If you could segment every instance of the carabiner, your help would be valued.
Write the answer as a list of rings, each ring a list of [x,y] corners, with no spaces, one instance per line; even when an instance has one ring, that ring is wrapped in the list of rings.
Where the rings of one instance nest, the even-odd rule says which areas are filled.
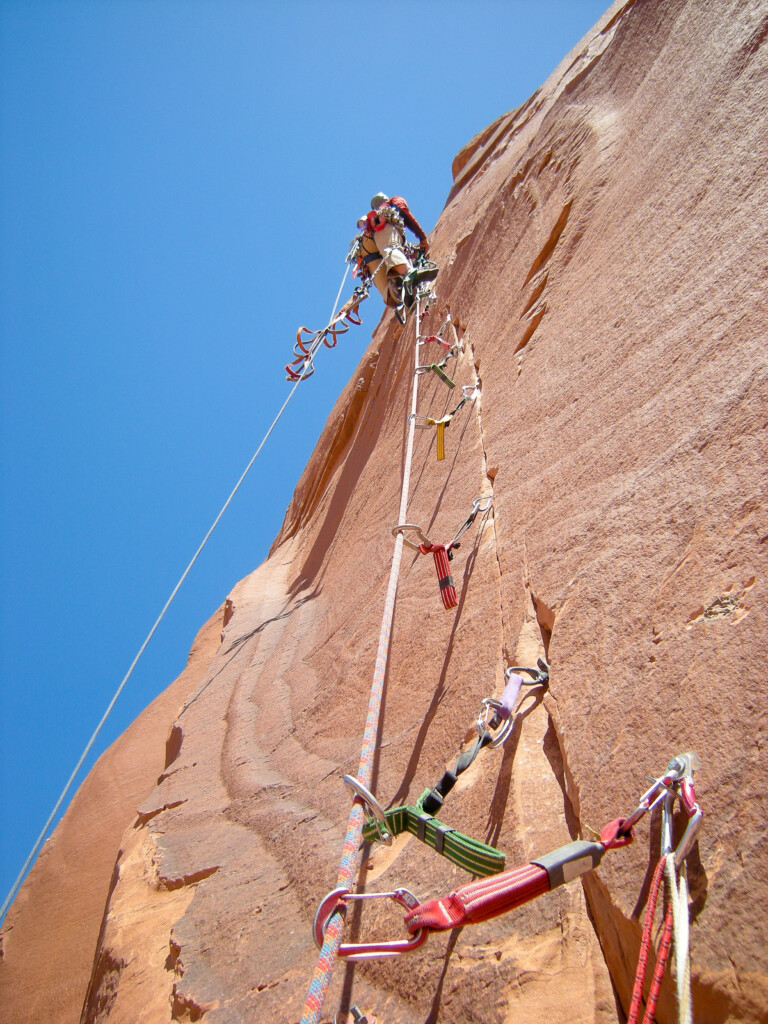
[[[674,773],[675,777],[671,787],[667,789],[663,808],[662,829],[662,855],[672,851],[672,818],[674,799],[676,795],[689,820],[683,835],[675,851],[675,859],[678,864],[682,863],[692,847],[698,835],[703,817],[703,813],[696,800],[693,778],[693,772],[699,765],[698,756],[693,752],[687,752],[673,758],[669,763],[664,779]]]
[[[503,744],[513,729],[514,723],[514,712],[520,691],[523,686],[533,686],[548,681],[548,674],[536,669],[513,666],[505,670],[506,684],[501,698],[483,698],[479,715],[476,724],[478,735],[482,738],[485,734],[491,737],[490,746],[494,748]],[[526,681],[516,673],[523,670],[534,678]],[[495,729],[499,730],[493,735]]]
[[[385,813],[380,804],[372,794],[356,777],[349,775],[343,775],[343,782],[354,792],[357,799],[359,799],[368,814],[369,822],[376,830],[380,841],[387,845],[392,845],[393,837],[389,829]]]
[[[514,715],[503,717],[499,714],[499,710],[505,710],[504,706],[500,700],[486,697],[482,699],[480,712],[476,724],[478,734],[482,739],[483,735],[491,735],[490,746],[495,748],[503,744],[511,732],[514,725]],[[498,727],[498,732],[494,735],[492,730]]]
[[[659,803],[664,802],[662,825],[662,853],[669,853],[672,848],[672,809],[675,796],[679,797],[682,806],[690,819],[675,853],[676,859],[681,862],[687,856],[700,830],[703,814],[695,798],[695,791],[693,785],[693,771],[699,765],[696,753],[688,752],[674,757],[670,760],[664,773],[659,779],[651,778],[653,785],[642,795],[636,808],[628,818],[624,820],[621,830],[622,835],[628,834],[635,823],[646,813],[653,810]]]
[[[408,523],[395,526],[391,529],[392,535],[395,536],[400,532],[407,530],[414,530],[420,538],[422,543],[428,547],[432,547],[432,543],[424,533],[419,525]],[[420,545],[410,540],[403,534],[403,540],[406,545],[415,550],[420,551]]]
[[[479,497],[475,499],[472,504],[472,510],[466,519],[459,528],[447,548],[448,552],[451,552],[453,548],[459,546],[459,540],[474,522],[478,514],[487,512],[491,507],[493,503],[493,495]]]
[[[402,888],[386,893],[352,893],[347,889],[343,887],[331,891],[323,900],[316,911],[313,923],[313,937],[318,948],[322,949],[326,927],[330,918],[341,903],[345,905],[348,901],[369,899],[390,898],[408,911],[416,909],[420,901],[409,890]],[[342,943],[339,947],[337,955],[352,961],[380,958],[394,957],[417,948],[425,942],[429,934],[426,929],[419,929],[407,939],[360,943]]]
[[[479,513],[483,513],[489,510],[493,504],[493,495],[487,495],[487,496],[476,498],[473,502],[472,508],[473,510],[472,514],[475,516]],[[486,501],[486,505],[482,503]]]

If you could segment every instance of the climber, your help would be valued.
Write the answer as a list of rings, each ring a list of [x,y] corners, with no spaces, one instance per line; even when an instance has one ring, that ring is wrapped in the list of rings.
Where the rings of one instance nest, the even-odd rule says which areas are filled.
[[[430,247],[425,233],[412,214],[405,199],[398,196],[390,197],[378,192],[371,200],[371,212],[358,221],[358,227],[363,229],[358,250],[358,265],[364,275],[372,278],[386,305],[396,307],[412,304],[414,285],[421,281],[433,280],[437,274],[437,267],[414,267],[405,250],[405,229],[412,231],[419,240],[419,251],[425,255]]]

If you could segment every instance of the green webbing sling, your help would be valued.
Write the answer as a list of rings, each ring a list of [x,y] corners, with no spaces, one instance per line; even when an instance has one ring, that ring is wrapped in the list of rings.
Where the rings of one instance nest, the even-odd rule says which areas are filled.
[[[453,863],[475,876],[487,876],[504,871],[506,855],[497,849],[453,829],[416,807],[404,805],[385,811],[387,826],[393,836],[409,832]],[[378,838],[376,826],[372,821],[363,827],[363,838],[371,842]]]
[[[443,368],[448,359],[438,363],[431,364],[426,368],[433,371],[450,389],[455,389],[455,382],[448,377]]]

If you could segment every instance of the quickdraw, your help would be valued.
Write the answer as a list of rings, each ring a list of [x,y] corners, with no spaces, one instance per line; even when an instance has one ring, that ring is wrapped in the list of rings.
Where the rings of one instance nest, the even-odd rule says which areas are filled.
[[[439,419],[430,417],[416,416],[416,427],[423,428],[436,427],[436,453],[438,461],[443,461],[445,457],[445,430],[450,424],[453,418],[467,403],[475,400],[479,393],[476,385],[464,385],[462,389],[463,397],[453,410]]]
[[[365,281],[355,289],[350,298],[325,328],[314,332],[303,326],[299,327],[293,351],[295,358],[285,366],[287,381],[307,380],[314,372],[314,358],[321,345],[331,348],[335,347],[340,336],[347,332],[352,325],[360,325],[362,321],[359,312],[359,306],[368,295],[371,281]]]
[[[408,530],[414,530],[420,539],[420,543],[413,542],[404,534],[403,538],[406,545],[423,554],[433,554],[443,604],[446,610],[454,609],[458,603],[456,590],[449,564],[452,559],[454,549],[460,547],[459,540],[474,522],[478,514],[487,512],[491,508],[493,501],[492,496],[475,498],[470,514],[458,529],[451,542],[447,545],[433,543],[423,532],[420,526],[410,523],[400,524],[392,528],[392,535]]]
[[[642,797],[630,817],[612,820],[602,830],[598,841],[575,841],[517,868],[486,877],[457,889],[447,896],[418,903],[412,893],[402,890],[381,894],[351,894],[346,890],[335,890],[326,897],[316,914],[314,928],[316,940],[321,940],[324,924],[341,901],[357,898],[392,898],[407,909],[405,924],[411,936],[412,946],[405,940],[351,944],[342,948],[342,955],[359,959],[397,955],[423,944],[430,931],[442,931],[491,919],[534,899],[598,867],[605,853],[630,844],[634,839],[634,826],[644,814],[664,800],[663,844],[671,843],[671,817],[674,800],[678,799],[689,820],[684,834],[674,854],[666,853],[681,864],[697,838],[703,814],[696,800],[692,774],[696,762],[695,755],[683,754],[671,759],[665,772]],[[663,866],[649,900],[646,927],[640,959],[644,970],[649,948],[653,914]],[[640,997],[634,997],[628,1020],[636,1021]],[[661,950],[654,978],[660,982],[664,966],[659,969]],[[669,943],[669,926],[663,931],[662,946]],[[650,995],[645,1020],[650,1021],[651,999]],[[388,825],[387,814],[378,806],[380,815]]]
[[[422,364],[416,367],[416,373],[421,374],[432,372],[451,390],[455,388],[455,383],[444,370],[449,358],[458,356],[463,350],[454,324],[449,313],[448,313],[436,335],[430,335],[419,341],[420,346],[432,343],[437,343],[444,349],[446,354],[440,361]],[[454,337],[452,342],[446,341],[442,335],[449,326]]]
[[[505,855],[496,849],[447,826],[420,808],[404,805],[385,811],[373,795],[353,776],[345,775],[343,781],[355,794],[355,798],[362,806],[368,819],[361,832],[365,841],[378,841],[391,846],[394,837],[407,831],[453,863],[473,874],[480,875],[491,874],[502,869],[505,862]]]
[[[427,336],[420,340],[419,344],[424,345],[432,343],[437,343],[451,355],[457,355],[461,354],[463,347],[454,324],[450,313],[447,313],[444,320],[436,334]],[[453,340],[451,341],[445,339],[443,335],[447,328],[450,328]]]
[[[547,684],[549,676],[549,667],[541,658],[537,668],[515,666],[506,671],[507,682],[501,699],[483,698],[476,724],[478,739],[470,750],[460,753],[454,770],[447,770],[435,787],[424,789],[415,806],[403,805],[384,811],[374,797],[353,777],[345,775],[344,780],[362,802],[368,816],[368,822],[363,828],[363,839],[391,844],[393,837],[407,831],[456,865],[477,876],[487,876],[503,870],[506,859],[505,854],[494,847],[465,835],[438,820],[435,815],[463,772],[467,770],[484,746],[498,747],[508,737],[513,721],[513,714],[522,685]],[[517,672],[527,672],[532,678],[525,681]]]
[[[549,685],[549,667],[544,659],[539,659],[537,668],[513,666],[505,671],[506,682],[501,698],[483,698],[476,723],[477,739],[470,749],[460,753],[453,771],[447,770],[435,786],[424,790],[417,802],[417,808],[429,814],[435,814],[442,807],[444,799],[452,790],[461,774],[469,768],[482,749],[487,746],[495,748],[503,744],[510,734],[514,723],[514,712],[522,686]],[[531,678],[525,681],[519,672],[526,672]]]
[[[642,816],[670,794],[672,802],[677,795],[689,818],[688,826],[675,855],[681,861],[688,852],[700,828],[702,813],[695,801],[692,776],[693,758],[684,754],[672,759],[665,773],[641,798],[637,809],[627,818],[620,818],[608,823],[601,832],[599,842],[575,841],[516,869],[457,889],[447,897],[428,901],[408,913],[405,923],[410,930],[444,930],[468,923],[476,923],[500,915],[597,867],[606,851],[628,845],[634,840],[634,825]],[[671,815],[671,802],[667,806]]]

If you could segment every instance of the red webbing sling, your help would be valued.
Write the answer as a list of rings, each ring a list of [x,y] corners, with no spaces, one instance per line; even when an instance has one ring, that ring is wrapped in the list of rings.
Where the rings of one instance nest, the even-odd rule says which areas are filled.
[[[482,922],[505,913],[597,867],[606,850],[626,845],[632,841],[633,833],[621,834],[625,819],[616,819],[603,828],[600,842],[575,841],[523,866],[485,878],[461,887],[445,897],[430,900],[420,905],[406,915],[405,921],[410,933],[420,929],[447,930],[466,924]]]
[[[443,605],[448,610],[455,608],[458,604],[456,590],[450,568],[446,545],[440,544],[423,544],[419,544],[419,550],[424,554],[429,553],[433,554]]]

